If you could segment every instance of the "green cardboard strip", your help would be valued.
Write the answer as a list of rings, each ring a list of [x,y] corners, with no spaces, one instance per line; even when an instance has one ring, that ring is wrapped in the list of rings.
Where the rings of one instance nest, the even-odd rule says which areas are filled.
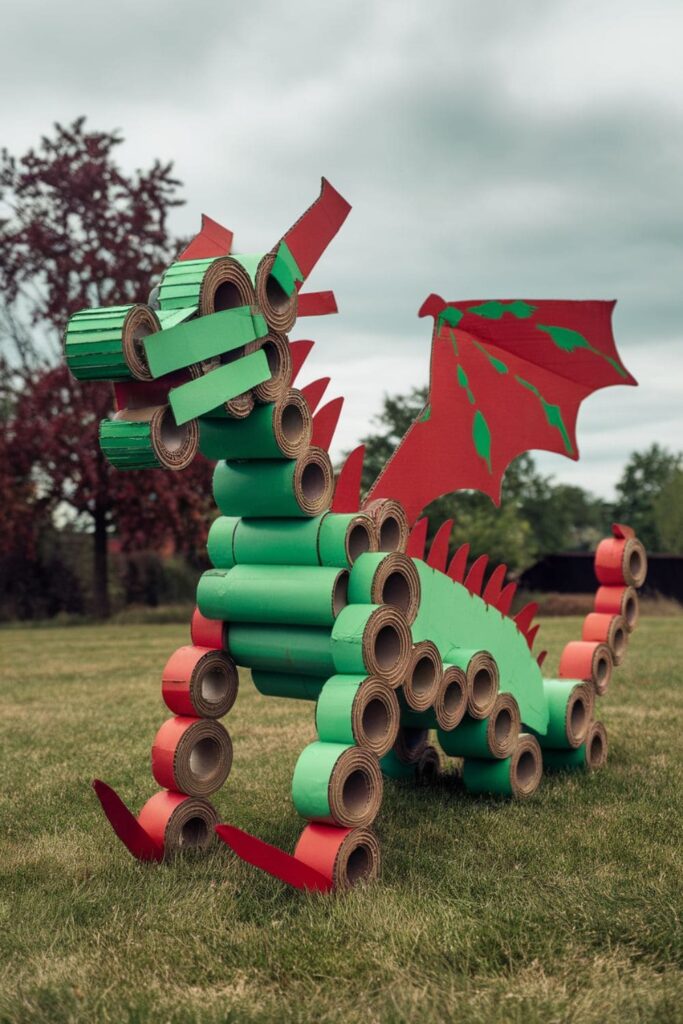
[[[311,418],[310,411],[301,393],[291,389],[276,403],[258,405],[246,419],[238,420],[227,418],[204,418],[200,425],[200,451],[211,460],[273,459],[296,458],[309,445],[311,434]]]
[[[257,690],[265,696],[269,696],[316,701],[326,682],[324,678],[320,679],[293,674],[260,671],[255,669],[252,673],[252,679]]]
[[[318,566],[318,537],[323,515],[309,518],[285,519],[272,519],[244,518],[239,520],[234,536],[234,556],[236,564],[260,564],[310,566]]]
[[[331,651],[330,630],[319,628],[287,626],[261,625],[251,624],[230,624],[228,631],[228,648],[237,664],[260,671],[295,674],[327,679],[336,673]]]
[[[152,444],[150,422],[130,422],[111,420],[103,420],[100,424],[99,434],[100,448],[110,464],[120,469],[143,469],[158,468],[162,465],[157,457]]]
[[[314,742],[304,749],[297,762],[292,782],[292,798],[298,812],[309,820],[349,827],[368,827],[379,812],[382,796],[382,777],[377,756],[370,751],[353,745],[334,743]]]
[[[248,306],[225,310],[166,327],[157,333],[146,337],[143,342],[152,376],[157,378],[172,372],[213,358],[241,347],[267,334],[268,329],[264,319],[258,314],[254,315]]]
[[[207,550],[209,558],[214,568],[219,569],[230,569],[236,564],[234,553],[234,540],[235,532],[240,521],[237,517],[218,516],[213,522],[209,530],[207,541]]]
[[[362,674],[367,675],[371,670],[366,658],[365,645],[366,629],[370,619],[380,606],[351,604],[347,606],[336,619],[331,636],[331,650],[336,672],[349,675]]]
[[[189,320],[198,312],[197,305],[182,307],[177,309],[165,310],[157,310],[157,316],[164,331]]]
[[[178,309],[190,306],[199,307],[202,284],[207,270],[214,263],[216,258],[182,261],[171,264],[162,277],[159,289],[159,303],[161,310]]]
[[[298,566],[238,565],[230,569],[212,569],[202,574],[197,589],[197,604],[202,615],[210,619],[238,623],[288,624],[306,626],[331,626],[346,604],[348,574],[346,570],[333,568]]]
[[[337,823],[330,807],[329,792],[332,773],[340,758],[347,750],[352,749],[350,745],[341,743],[333,743],[313,742],[304,748],[296,764],[292,781],[292,797],[295,808],[300,815],[311,820],[333,824]]]
[[[456,729],[449,731],[438,729],[437,734],[440,746],[448,756],[487,759],[493,758],[488,742],[489,719],[474,719],[466,714]]]
[[[297,282],[303,283],[304,278],[286,242],[282,241],[279,246],[270,272],[288,297],[296,290]]]
[[[379,760],[382,774],[389,778],[401,780],[415,780],[417,773],[417,763],[406,763],[401,761],[394,750],[391,750]]]
[[[571,740],[573,735],[578,732],[582,739],[588,728],[593,706],[593,697],[592,690],[584,684],[570,679],[543,679],[543,686],[548,704],[549,718],[547,733],[538,737],[542,748],[566,749],[578,747],[580,743]]]
[[[223,515],[237,515],[249,517],[314,517],[320,514],[332,498],[333,474],[328,455],[317,448],[311,448],[296,460],[263,460],[218,462],[214,472],[213,483],[214,499]],[[266,359],[260,350],[254,354]]]
[[[319,560],[322,565],[350,568],[358,557],[364,557],[376,543],[375,530],[371,519],[367,516],[355,513],[348,514],[329,512],[322,519],[318,539],[318,550]]]
[[[208,413],[220,405],[241,394],[270,378],[270,372],[265,354],[260,350],[230,363],[223,365],[199,378],[185,383],[169,392],[169,401],[178,425]]]
[[[326,742],[335,742],[345,744],[353,744],[357,742],[353,727],[353,706],[360,688],[368,677],[364,675],[342,675],[338,674],[328,679],[321,691],[316,708],[316,724],[319,740]]]
[[[80,310],[69,318],[64,338],[65,358],[70,371],[76,379],[121,381],[146,377],[145,366],[134,353],[135,325],[150,331],[158,330],[159,323],[153,311],[140,303],[122,306]]]
[[[542,776],[542,760],[540,748],[535,737],[523,733],[519,738],[519,744],[511,756],[502,760],[466,759],[463,763],[463,782],[468,792],[475,794],[503,796],[521,798],[531,796],[538,787]]]

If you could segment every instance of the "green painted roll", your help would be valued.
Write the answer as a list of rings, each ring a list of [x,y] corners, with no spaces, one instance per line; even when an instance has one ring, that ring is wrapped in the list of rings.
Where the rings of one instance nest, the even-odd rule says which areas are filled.
[[[391,750],[379,760],[382,773],[387,777],[394,779],[402,779],[415,780],[417,771],[417,763],[406,763],[401,761],[394,750]]]
[[[475,794],[498,795],[519,798],[529,797],[538,788],[542,775],[542,760],[540,747],[536,738],[528,734],[522,734],[515,750],[511,756],[500,760],[466,759],[463,765],[463,782],[469,792]]]
[[[543,688],[548,703],[549,721],[546,733],[542,735],[530,730],[537,737],[542,748],[559,749],[576,749],[584,743],[590,726],[594,703],[594,692],[590,686],[572,679],[543,679]]]
[[[409,624],[414,622],[419,608],[421,588],[419,576],[413,560],[404,554],[398,552],[370,551],[360,555],[354,563],[351,575],[349,589],[349,599],[351,603],[366,604],[389,604],[399,608],[406,616]]]
[[[234,556],[236,564],[258,564],[312,566],[318,566],[318,536],[322,515],[312,518],[278,519],[240,518],[234,537]]]
[[[160,467],[177,471],[184,469],[192,462],[198,450],[198,426],[196,420],[177,426],[168,406],[120,410],[111,421],[101,421],[99,435],[101,450],[110,463],[119,468],[136,469]]]
[[[230,624],[228,631],[228,649],[237,664],[254,669],[268,672],[298,674],[327,679],[337,672],[331,655],[330,630],[308,627],[261,625],[251,624]]]
[[[586,739],[578,748],[568,749],[543,749],[543,764],[549,770],[595,770],[604,766],[607,760],[608,750],[607,734],[603,724],[599,721],[591,723]]]
[[[72,375],[79,380],[97,380],[118,381],[134,379],[150,380],[151,376],[142,345],[143,338],[160,330],[160,323],[154,311],[142,303],[129,305],[80,310],[69,318],[64,338],[65,359]]]
[[[438,729],[439,743],[446,754],[453,757],[505,759],[512,754],[517,743],[521,727],[520,713],[515,699],[507,692],[498,695],[490,716],[486,719],[476,719],[467,714],[455,729],[449,731]]]
[[[152,443],[150,422],[130,422],[111,420],[104,420],[100,422],[99,439],[101,450],[110,464],[120,469],[148,469],[161,467],[161,463],[155,451]]]
[[[378,542],[373,521],[366,515],[353,513],[343,514],[329,512],[322,518],[318,538],[318,556],[321,565],[350,568],[360,556],[375,551]]]
[[[243,462],[219,462],[215,469],[213,481],[214,498],[223,515],[271,518],[273,515],[287,517],[317,516],[329,506],[333,491],[333,470],[327,453],[317,448],[310,448],[307,453],[295,460],[258,460]]]
[[[331,649],[336,671],[341,674],[368,674],[378,676],[390,685],[398,685],[405,673],[411,652],[411,640],[410,631],[404,616],[397,609],[384,605],[347,605],[336,618],[331,637]]]
[[[296,764],[292,782],[292,798],[298,813],[310,820],[350,827],[367,827],[378,814],[382,796],[382,778],[378,759],[373,753],[355,746],[338,743],[326,743],[318,741],[310,744],[303,750]]]
[[[212,523],[208,533],[207,542],[207,550],[210,561],[215,569],[231,569],[236,563],[234,552],[234,538],[237,527],[241,520],[236,517],[219,516]]]
[[[393,690],[376,678],[358,675],[344,675],[338,674],[329,679],[321,691],[316,708],[316,723],[319,739],[324,742],[354,743],[373,752],[380,757],[391,749],[396,739],[399,725],[399,714],[397,697]]]
[[[331,626],[346,604],[348,580],[348,571],[325,567],[287,566],[238,565],[226,570],[208,570],[200,578],[197,590],[197,604],[201,613],[208,618],[233,623],[263,623],[308,626]]]
[[[264,351],[259,350],[213,369],[170,390],[168,397],[177,423],[182,424],[193,418],[206,415],[221,406],[242,395],[256,385],[269,379],[270,372]]]
[[[259,671],[255,669],[252,673],[252,679],[257,690],[263,695],[277,697],[317,701],[326,682],[324,678],[314,678],[293,674]]]
[[[205,457],[216,460],[267,459],[292,459],[300,455],[309,444],[311,433],[311,414],[303,395],[298,391],[290,389],[279,402],[257,406],[245,420],[203,417],[200,424],[200,450]]]

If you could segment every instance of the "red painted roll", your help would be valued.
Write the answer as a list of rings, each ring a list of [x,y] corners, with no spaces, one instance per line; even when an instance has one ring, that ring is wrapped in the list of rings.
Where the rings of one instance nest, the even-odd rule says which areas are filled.
[[[156,843],[163,848],[165,858],[183,849],[196,848],[206,849],[213,840],[215,826],[218,820],[216,811],[208,801],[190,797],[181,793],[162,790],[150,798],[142,808],[138,817],[138,823],[151,838]]]
[[[591,682],[595,689],[596,694],[602,696],[607,690],[611,677],[613,662],[611,651],[606,644],[593,641],[572,641],[566,645],[561,656],[558,677]]]
[[[191,635],[192,643],[196,646],[219,650],[227,650],[225,625],[222,621],[209,619],[202,615],[198,608],[195,608],[191,622]]]
[[[594,611],[597,613],[623,616],[626,627],[630,633],[637,626],[639,615],[639,601],[637,593],[633,587],[619,586],[601,586],[596,593],[594,603]]]
[[[598,580],[602,585],[642,587],[647,573],[647,558],[644,547],[629,528],[614,525],[613,529],[614,537],[602,540],[598,545],[595,556],[595,572]]]
[[[331,881],[335,889],[348,889],[359,881],[375,879],[379,875],[380,859],[379,843],[374,833],[366,828],[343,828],[317,823],[309,823],[300,836],[294,854],[296,859],[314,869]]]
[[[184,646],[175,651],[166,664],[162,677],[162,696],[169,709],[176,714],[195,717],[220,718],[232,708],[237,695],[239,679],[236,666],[232,658],[222,651],[199,646]]]
[[[181,716],[177,716],[166,721],[157,732],[152,749],[152,773],[160,786],[192,796],[207,796],[220,788],[228,777],[232,763],[232,745],[229,735],[223,726],[215,720]]]
[[[584,620],[582,636],[583,641],[593,641],[606,643],[611,652],[614,664],[618,666],[621,662],[625,654],[628,641],[628,632],[624,618],[620,615],[615,615],[596,613],[590,613]]]

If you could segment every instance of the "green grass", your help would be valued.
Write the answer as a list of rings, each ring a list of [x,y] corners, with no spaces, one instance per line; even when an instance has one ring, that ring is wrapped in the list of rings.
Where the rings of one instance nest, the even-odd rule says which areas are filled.
[[[160,672],[170,651],[187,640],[187,630],[174,625],[2,630],[3,676],[0,692],[0,1020],[14,1022],[189,1021],[480,1022],[671,1022],[683,1020],[681,957],[681,815],[683,799],[680,730],[683,690],[683,625],[681,618],[644,620],[599,712],[610,732],[610,764],[598,775],[547,778],[536,798],[522,805],[471,799],[461,791],[454,775],[429,790],[388,782],[378,829],[384,857],[383,881],[339,898],[299,894],[240,862],[224,847],[159,867],[136,863],[114,837],[88,785],[94,774],[108,780],[136,811],[155,788],[148,769],[150,741],[166,714],[159,695]],[[291,851],[302,826],[289,800],[289,784],[298,752],[314,735],[312,705],[262,698],[244,678],[236,706],[227,720],[235,745],[234,771],[215,802],[223,818]],[[553,672],[565,640],[579,636],[579,619],[546,620],[541,635],[550,652],[547,668]]]

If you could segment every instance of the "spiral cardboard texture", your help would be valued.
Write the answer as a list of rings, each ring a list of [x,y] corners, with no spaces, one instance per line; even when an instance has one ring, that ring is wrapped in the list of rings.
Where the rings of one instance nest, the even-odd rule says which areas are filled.
[[[542,735],[536,734],[543,751],[547,748],[578,748],[585,740],[592,721],[595,699],[594,690],[589,684],[576,682],[568,679],[544,679],[544,689],[547,697],[549,709],[549,723],[546,733]]]
[[[629,636],[626,620],[620,615],[615,615],[595,613],[590,613],[584,620],[582,639],[588,642],[604,642],[609,647],[614,665],[617,666],[621,664],[625,655]]]
[[[108,461],[117,468],[128,469],[163,468],[179,471],[184,470],[193,460],[199,448],[199,431],[197,421],[193,420],[177,427],[169,406],[129,409],[118,412],[113,420],[101,421],[99,435],[101,448]]]
[[[603,585],[641,587],[645,580],[647,572],[647,555],[641,542],[636,537],[620,538],[613,537],[600,542],[596,551],[595,562],[595,570],[598,581]]]
[[[160,330],[160,321],[152,309],[142,303],[123,306],[80,310],[69,319],[64,338],[64,348],[66,361],[72,375],[80,380],[107,380],[112,381],[152,379],[142,343],[143,338]]]
[[[475,794],[513,797],[519,799],[530,797],[536,791],[541,780],[543,763],[540,748],[536,738],[528,734],[522,734],[514,751],[510,757],[500,760],[465,759],[463,766],[463,782],[469,792]]]
[[[203,418],[200,427],[200,450],[208,459],[294,459],[305,451],[310,442],[312,422],[309,408],[300,392],[290,389],[279,401],[273,404],[256,406],[246,420]]]
[[[404,678],[411,654],[411,633],[405,617],[399,610],[389,606],[359,605],[347,605],[337,617],[331,635],[331,650],[334,667],[341,674],[366,674],[379,677],[390,686],[398,686]]]
[[[421,588],[420,579],[412,559],[399,552],[387,553],[379,551],[360,555],[354,562],[349,585],[349,599],[351,603],[368,604],[388,604],[398,608],[404,613],[410,626],[414,623],[420,604]]]
[[[178,853],[191,849],[206,850],[214,840],[214,830],[218,820],[217,812],[208,800],[186,796],[180,793],[162,790],[149,799],[140,812],[138,819],[139,823],[145,830],[164,850],[164,859],[169,859]]]
[[[484,719],[491,713],[499,688],[499,671],[495,660],[489,652],[469,650],[462,648],[453,648],[448,652],[447,661],[459,667],[465,671],[468,689],[467,712],[473,718]]]
[[[637,627],[639,616],[639,599],[636,590],[630,586],[600,586],[596,593],[594,607],[596,613],[620,616],[624,619],[626,629],[631,632]]]
[[[329,506],[333,489],[333,472],[328,454],[317,448],[311,448],[296,460],[254,460],[246,462],[218,462],[214,474],[214,497],[221,512],[225,515],[262,517],[283,516],[317,516]]]
[[[162,696],[167,706],[175,715],[214,718],[223,717],[232,708],[237,695],[239,683],[237,668],[233,660],[222,651],[204,647],[186,646],[178,649],[168,660],[162,675]]]
[[[439,728],[438,735],[439,743],[446,754],[453,757],[504,759],[512,754],[517,744],[521,726],[520,712],[516,700],[509,693],[501,693],[497,697],[490,715],[483,720],[466,715],[458,727],[448,732]]]
[[[297,859],[318,871],[332,882],[334,888],[343,891],[362,881],[374,881],[379,877],[381,865],[380,847],[376,835],[368,828],[339,828],[312,822],[307,825],[297,843],[294,854]]]
[[[215,720],[178,716],[166,721],[157,732],[152,749],[152,772],[159,785],[190,796],[207,796],[219,789],[227,779],[232,765],[232,745],[229,735],[223,726]]]
[[[377,816],[382,800],[382,777],[377,757],[371,751],[338,743],[326,743],[317,741],[308,745],[298,759],[292,782],[292,797],[298,813],[311,820],[347,827],[368,827]]]
[[[273,272],[273,267],[276,257],[275,253],[267,253],[260,262],[256,274],[256,300],[269,326],[274,332],[287,333],[293,326],[297,316],[297,293],[295,287],[288,293]]]
[[[606,644],[595,641],[571,641],[565,647],[561,656],[559,670],[559,677],[585,681],[592,683],[596,694],[601,697],[607,692],[611,679],[613,667],[613,659],[610,649]]]
[[[417,712],[424,712],[433,705],[436,699],[443,672],[441,657],[435,644],[430,641],[421,641],[413,647],[403,683],[403,695],[409,708]]]
[[[291,352],[287,335],[269,331],[267,335],[248,343],[245,347],[245,355],[261,349],[266,357],[270,374],[268,379],[255,387],[253,391],[254,399],[260,403],[277,402],[289,388],[292,377],[293,369]]]
[[[405,552],[408,540],[409,531],[408,520],[403,506],[398,502],[391,499],[378,499],[365,504],[362,510],[371,517],[375,523],[378,534],[379,551],[387,552]]]
[[[602,722],[596,721],[590,724],[585,740],[579,747],[572,749],[543,749],[543,756],[544,767],[550,771],[571,770],[582,769],[591,771],[600,769],[606,764],[608,755],[608,740],[606,731]]]
[[[379,757],[387,753],[396,741],[399,725],[399,708],[396,693],[380,680],[372,677],[337,675],[330,678],[321,690],[316,709],[316,726],[319,739],[324,742],[355,744],[371,751]]]

